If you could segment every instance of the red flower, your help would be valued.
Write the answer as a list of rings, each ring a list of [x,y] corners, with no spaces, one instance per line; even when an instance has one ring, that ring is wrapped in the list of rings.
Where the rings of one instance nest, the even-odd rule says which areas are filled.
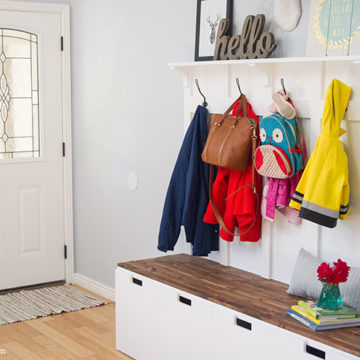
[[[344,262],[340,259],[338,259],[338,261],[334,263],[334,267],[331,268],[327,263],[323,262],[317,269],[318,277],[322,282],[325,282],[329,284],[331,283],[335,283],[337,284],[341,282],[345,282],[347,280],[349,273],[350,267]]]
[[[318,278],[321,280],[328,283],[332,283],[335,281],[335,277],[333,271],[327,263],[324,262],[317,268]]]
[[[333,272],[334,270],[335,283],[346,282],[347,279],[349,274],[350,267],[346,265],[348,264],[340,259],[339,258],[337,262],[334,262],[334,267],[335,265]]]

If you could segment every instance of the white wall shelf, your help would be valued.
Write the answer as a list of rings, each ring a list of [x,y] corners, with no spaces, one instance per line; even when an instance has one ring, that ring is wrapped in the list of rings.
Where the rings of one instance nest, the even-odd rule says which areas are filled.
[[[255,59],[233,60],[225,60],[188,62],[170,63],[167,65],[172,69],[177,69],[193,67],[213,66],[232,65],[246,65],[253,66],[259,64],[297,63],[313,63],[340,62],[352,62],[356,64],[360,64],[360,56],[348,56],[328,57],[303,57],[273,58]]]

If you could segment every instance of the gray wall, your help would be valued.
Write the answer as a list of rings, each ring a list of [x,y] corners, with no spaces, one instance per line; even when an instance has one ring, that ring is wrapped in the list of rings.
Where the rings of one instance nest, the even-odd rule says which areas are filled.
[[[75,267],[77,272],[107,285],[114,286],[114,270],[117,262],[160,255],[156,248],[158,230],[164,196],[173,165],[180,145],[183,132],[183,100],[181,79],[178,74],[167,67],[167,62],[192,59],[195,27],[194,0],[171,1],[165,0],[142,1],[94,0],[72,0],[72,46],[73,118],[74,194],[75,234]],[[127,188],[127,177],[130,171],[135,172],[140,180],[138,190],[133,192]]]

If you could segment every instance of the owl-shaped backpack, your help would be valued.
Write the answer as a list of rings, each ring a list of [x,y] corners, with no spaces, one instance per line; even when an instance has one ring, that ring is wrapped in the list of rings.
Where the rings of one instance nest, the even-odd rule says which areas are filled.
[[[288,119],[283,116],[279,113],[275,113],[260,120],[260,135],[261,145],[256,150],[255,155],[255,167],[258,173],[263,176],[282,179],[291,177],[303,168],[303,156],[301,146],[301,138],[298,127],[296,122],[296,118]]]

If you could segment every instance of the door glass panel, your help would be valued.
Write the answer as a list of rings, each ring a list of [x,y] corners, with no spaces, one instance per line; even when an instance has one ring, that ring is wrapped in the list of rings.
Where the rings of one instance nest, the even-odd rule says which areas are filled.
[[[37,35],[18,30],[0,28],[0,159],[23,158],[35,158],[40,156],[39,96],[38,75],[38,39]]]

